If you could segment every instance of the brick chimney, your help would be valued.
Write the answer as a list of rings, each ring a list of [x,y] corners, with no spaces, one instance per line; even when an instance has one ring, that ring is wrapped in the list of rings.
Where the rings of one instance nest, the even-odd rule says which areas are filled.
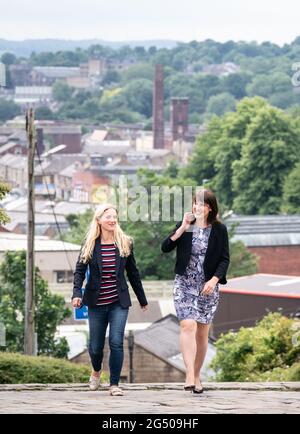
[[[158,64],[155,67],[154,96],[153,94],[153,131],[154,143],[153,145],[154,149],[164,149],[164,87],[163,82],[164,78],[163,73],[163,65]]]

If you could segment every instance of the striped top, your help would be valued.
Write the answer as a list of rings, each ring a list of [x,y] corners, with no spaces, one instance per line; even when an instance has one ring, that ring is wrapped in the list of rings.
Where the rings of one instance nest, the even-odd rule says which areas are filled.
[[[101,244],[102,266],[102,279],[99,298],[98,297],[97,305],[105,305],[113,303],[118,300],[117,286],[116,277],[116,249],[114,244]]]

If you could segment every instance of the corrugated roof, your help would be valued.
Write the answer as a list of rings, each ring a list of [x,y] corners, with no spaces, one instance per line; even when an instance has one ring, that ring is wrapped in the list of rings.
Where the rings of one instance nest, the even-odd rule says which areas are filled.
[[[36,72],[40,73],[49,78],[65,78],[69,77],[78,76],[80,75],[80,68],[78,67],[51,67],[45,66],[47,67],[41,67],[37,66],[33,68]]]
[[[244,242],[246,246],[250,247],[269,246],[277,246],[300,245],[300,215],[292,215],[286,216],[282,215],[274,216],[267,215],[265,216],[232,216],[225,221],[226,225],[230,228],[234,225],[237,225],[235,229],[235,235],[233,240],[240,240]]]
[[[0,165],[12,167],[17,168],[27,168],[27,164],[26,166],[27,161],[27,157],[19,155],[10,154],[6,154],[0,157]]]
[[[80,251],[81,246],[74,244],[69,243],[55,240],[52,240],[47,237],[35,236],[35,252],[47,252],[54,251],[52,252],[63,251]],[[12,251],[25,250],[27,249],[27,236],[18,234],[10,233],[0,233],[0,252]]]

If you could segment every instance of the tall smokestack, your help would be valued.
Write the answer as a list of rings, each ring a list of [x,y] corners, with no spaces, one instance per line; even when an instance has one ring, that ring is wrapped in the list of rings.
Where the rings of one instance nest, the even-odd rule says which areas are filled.
[[[170,119],[171,126],[172,136],[173,141],[180,140],[184,139],[188,131],[188,124],[189,102],[189,98],[171,98]]]
[[[163,65],[156,65],[155,70],[154,94],[153,99],[153,129],[154,145],[154,149],[164,149],[164,92],[163,79],[164,81],[163,72]]]

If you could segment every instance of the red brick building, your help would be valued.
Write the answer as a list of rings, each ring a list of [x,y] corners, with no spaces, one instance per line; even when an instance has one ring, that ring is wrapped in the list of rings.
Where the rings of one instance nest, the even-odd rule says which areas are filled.
[[[300,215],[280,216],[238,216],[230,217],[225,223],[230,227],[236,224],[235,233],[233,240],[240,240],[247,246],[250,251],[258,256],[258,273],[298,276],[300,275]]]

